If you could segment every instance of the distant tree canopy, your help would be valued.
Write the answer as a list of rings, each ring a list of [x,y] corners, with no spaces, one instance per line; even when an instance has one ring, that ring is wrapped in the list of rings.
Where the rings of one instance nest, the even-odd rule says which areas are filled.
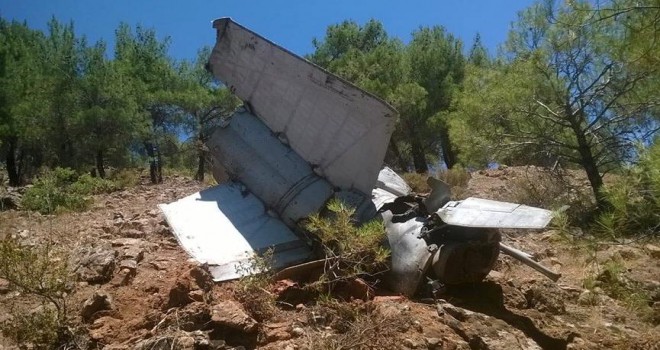
[[[437,161],[440,154],[449,168],[456,163],[456,155],[450,143],[445,113],[449,108],[454,90],[461,84],[464,73],[464,59],[461,42],[439,26],[431,28],[421,28],[413,33],[412,42],[407,46],[397,39],[389,38],[380,22],[372,20],[361,26],[350,20],[329,27],[323,41],[314,39],[315,52],[306,57],[313,62],[331,71],[382,97],[400,112],[400,120],[391,142],[387,162],[407,170],[412,164],[417,172],[428,172],[428,163]]]
[[[482,167],[492,163],[552,165],[556,162],[584,168],[600,206],[607,206],[602,194],[603,174],[635,161],[640,147],[651,145],[659,127],[659,46],[660,4],[653,0],[643,1],[619,0],[603,3],[596,9],[587,1],[561,1],[543,0],[521,12],[498,56],[490,56],[477,35],[467,53],[461,42],[441,27],[423,27],[413,32],[409,45],[388,37],[381,24],[373,20],[361,26],[350,20],[331,26],[322,40],[314,39],[315,52],[307,56],[310,60],[384,98],[400,111],[400,119],[390,145],[387,162],[404,170],[414,167],[417,172],[426,172],[429,165],[442,161],[450,168],[457,164],[472,167]]]
[[[198,156],[202,160],[197,143],[201,138],[200,123],[209,126],[209,120],[231,112],[237,103],[224,88],[214,83],[204,70],[204,57],[191,61],[176,62],[167,55],[169,39],[159,40],[153,30],[138,26],[133,29],[122,23],[116,30],[114,53],[110,54],[102,40],[91,44],[84,37],[76,37],[72,23],[62,24],[53,18],[49,23],[47,33],[30,29],[27,24],[0,19],[0,155],[7,170],[10,184],[16,186],[31,178],[40,167],[68,167],[83,171],[94,168],[99,177],[106,177],[106,166],[118,168],[137,165],[146,158],[145,145],[157,146],[170,166],[194,167]],[[184,135],[192,135],[190,140],[182,139]],[[203,164],[197,164],[198,168],[204,171]]]
[[[383,98],[401,113],[387,152],[386,162],[399,170],[425,172],[442,164],[448,166],[483,167],[493,163],[550,165],[559,163],[584,169],[600,205],[605,206],[602,175],[638,161],[639,149],[653,145],[660,124],[660,29],[660,5],[657,0],[612,0],[598,3],[598,8],[588,1],[541,0],[519,14],[497,56],[488,53],[478,34],[468,46],[439,25],[416,29],[407,44],[388,35],[383,25],[375,19],[361,25],[351,20],[329,26],[323,38],[313,40],[314,50],[306,58]],[[195,168],[198,180],[203,178],[205,170],[205,142],[218,119],[229,113],[240,103],[202,68],[211,50],[202,47],[194,61],[177,61],[168,56],[169,39],[159,40],[153,30],[121,24],[116,31],[114,51],[110,54],[103,40],[92,44],[74,34],[73,25],[51,20],[46,33],[28,28],[27,24],[0,20],[0,155],[14,186],[31,177],[40,166],[63,166],[83,170],[93,168],[103,178],[106,166],[125,167],[144,157],[144,145],[157,145],[170,165]]]
[[[556,2],[543,0],[520,13],[518,21],[513,25],[500,56],[488,64],[469,64],[463,88],[456,96],[450,118],[450,133],[465,163],[475,165],[497,162],[546,165],[556,162],[576,165],[584,169],[600,206],[607,206],[602,191],[604,174],[636,160],[639,147],[651,144],[660,126],[660,100],[658,55],[660,51],[657,28],[660,23],[660,5],[645,7],[638,2],[614,1],[595,9],[586,1]]]

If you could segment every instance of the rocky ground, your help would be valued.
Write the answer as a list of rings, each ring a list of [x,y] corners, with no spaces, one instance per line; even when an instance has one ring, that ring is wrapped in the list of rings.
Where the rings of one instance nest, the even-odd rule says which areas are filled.
[[[196,266],[179,247],[156,204],[170,202],[200,190],[202,185],[175,175],[158,185],[143,184],[131,189],[95,197],[94,207],[86,212],[47,216],[15,210],[0,212],[0,238],[12,236],[29,243],[50,240],[70,252],[71,266],[76,281],[69,295],[70,314],[77,325],[76,342],[80,347],[95,349],[348,349],[356,348],[375,349],[601,349],[608,348],[659,349],[660,295],[660,249],[657,242],[642,240],[613,245],[585,245],[582,238],[551,230],[530,233],[504,232],[504,242],[534,254],[537,260],[563,274],[556,284],[509,257],[501,256],[496,268],[483,283],[451,289],[437,299],[427,298],[409,299],[381,291],[371,300],[333,301],[298,300],[294,303],[282,302],[266,318],[252,314],[235,298],[237,282],[214,284],[203,267]],[[507,168],[473,173],[467,192],[494,199],[505,199],[508,183],[524,174],[522,169]],[[625,298],[610,296],[608,284],[614,283],[604,268],[610,261],[624,267],[616,282],[650,297],[649,305],[640,308]],[[30,304],[30,297],[19,293],[8,281],[0,280],[0,322],[9,318],[9,309],[18,304]],[[294,284],[290,281],[281,281],[262,292],[277,295]],[[17,346],[0,335],[0,349],[12,349]]]

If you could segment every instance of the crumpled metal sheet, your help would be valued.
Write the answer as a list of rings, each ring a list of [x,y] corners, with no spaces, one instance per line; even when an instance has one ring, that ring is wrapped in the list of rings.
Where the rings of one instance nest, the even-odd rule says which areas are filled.
[[[389,210],[381,213],[385,228],[389,248],[391,252],[391,267],[386,280],[392,290],[409,296],[413,295],[422,281],[425,273],[431,263],[432,254],[429,250],[425,241],[418,236],[424,224],[424,219],[418,218],[399,223],[392,223],[392,214]],[[377,188],[372,191],[372,201],[377,209],[388,203],[392,202],[398,197],[410,194],[412,190],[401,177],[389,168],[385,167],[379,172]]]
[[[301,240],[279,219],[269,215],[261,201],[249,192],[240,183],[228,182],[202,191],[168,204],[159,205],[180,244],[195,261],[208,264],[215,281],[223,281],[238,278],[249,273],[249,259],[256,253],[261,253],[270,247],[274,248],[274,267],[279,268],[305,261],[311,256],[311,249]]]
[[[281,137],[304,159],[315,166],[315,172],[337,187],[344,189],[356,189],[367,195],[374,188],[396,120],[397,112],[384,101],[275,44],[226,17],[215,21],[213,25],[217,30],[217,40],[209,61],[212,73],[250,107],[252,113],[259,117],[273,132]]]
[[[388,167],[385,167],[379,172],[376,187],[386,191],[397,196],[405,196],[411,193],[412,190],[405,180],[398,175],[395,171]]]
[[[546,227],[552,218],[552,212],[547,210],[514,203],[503,202],[470,197],[461,201],[450,201],[442,208],[436,212],[445,223],[452,225],[468,227],[500,228],[521,229],[540,229]]]

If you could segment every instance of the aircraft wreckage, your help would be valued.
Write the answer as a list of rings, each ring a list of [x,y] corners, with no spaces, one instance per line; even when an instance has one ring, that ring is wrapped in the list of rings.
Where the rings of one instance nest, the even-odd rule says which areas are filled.
[[[356,209],[355,219],[361,223],[379,216],[383,221],[391,254],[391,267],[385,279],[392,291],[412,296],[428,276],[446,285],[481,281],[494,266],[500,251],[512,256],[556,281],[560,276],[532,260],[530,255],[502,244],[498,228],[523,229],[538,229],[546,227],[552,217],[550,211],[518,204],[473,198],[451,202],[448,185],[430,178],[431,193],[425,197],[415,195],[403,179],[382,164],[398,113],[384,101],[273,43],[228,18],[213,21],[218,36],[207,68],[244,102],[244,107],[222,121],[207,144],[217,185],[169,204],[159,205],[181,245],[197,262],[207,264],[216,281],[230,280],[250,272],[240,268],[255,254],[273,247],[275,268],[283,268],[313,259],[312,247],[300,235],[299,221],[322,209],[329,199],[337,198]]]

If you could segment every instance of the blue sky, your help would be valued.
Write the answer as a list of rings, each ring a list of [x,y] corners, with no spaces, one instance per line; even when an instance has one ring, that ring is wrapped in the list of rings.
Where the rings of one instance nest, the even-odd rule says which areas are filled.
[[[516,19],[517,12],[529,6],[533,0],[476,0],[472,1],[450,0],[397,1],[387,0],[324,0],[291,1],[263,0],[221,0],[211,1],[191,0],[185,1],[163,0],[159,1],[147,0],[89,0],[85,1],[61,0],[0,0],[0,16],[6,19],[26,20],[30,27],[44,30],[52,14],[61,21],[73,20],[77,34],[86,35],[91,42],[102,38],[112,45],[115,27],[122,21],[133,25],[138,24],[155,29],[160,37],[171,36],[170,54],[177,59],[194,58],[199,47],[214,44],[215,34],[211,26],[212,19],[227,16],[294,52],[302,55],[313,51],[312,38],[322,38],[328,25],[350,18],[361,24],[372,18],[380,20],[389,34],[407,42],[411,32],[421,26],[442,25],[465,42],[468,48],[476,33],[480,33],[483,41],[491,53],[495,53],[496,47],[505,40],[511,22]]]

